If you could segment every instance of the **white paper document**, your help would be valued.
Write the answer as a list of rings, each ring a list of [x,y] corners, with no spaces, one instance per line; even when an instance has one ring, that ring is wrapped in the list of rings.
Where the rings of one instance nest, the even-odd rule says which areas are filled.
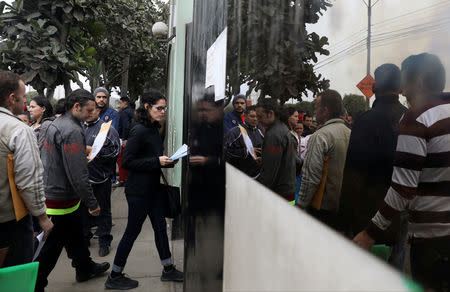
[[[176,160],[179,159],[188,155],[188,153],[189,147],[185,144],[184,144],[170,157],[172,160]]]
[[[225,98],[226,71],[227,42],[227,29],[226,27],[207,51],[205,86],[206,89],[213,84],[215,91],[215,101],[221,100]]]
[[[39,242],[39,244],[37,248],[32,261],[34,262],[38,256],[42,248],[45,243],[45,242],[46,241],[42,240],[44,233],[45,232],[41,232],[38,236],[37,234],[37,238]]]
[[[110,122],[102,124],[101,128],[99,132],[96,137],[92,146],[92,151],[89,153],[88,158],[90,163],[94,158],[95,158],[102,148],[106,140],[112,121],[110,121]]]

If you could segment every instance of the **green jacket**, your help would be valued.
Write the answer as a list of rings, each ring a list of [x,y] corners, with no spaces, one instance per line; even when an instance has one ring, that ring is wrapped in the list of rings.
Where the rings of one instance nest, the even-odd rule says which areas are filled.
[[[303,174],[298,203],[302,208],[308,207],[311,203],[318,189],[322,179],[325,179],[325,186],[320,208],[327,211],[338,212],[342,184],[343,174],[349,140],[351,132],[342,119],[332,119],[327,122],[312,135],[308,142],[306,155],[302,170]],[[324,168],[324,162],[328,156],[328,163],[327,176],[323,178]]]
[[[16,117],[6,108],[0,106],[0,223],[8,222],[15,219],[15,215],[8,176],[7,162],[9,153],[13,155],[14,169],[14,178],[19,194],[23,201],[25,206],[32,215],[37,216],[44,214],[46,210],[43,183],[43,169],[39,154],[36,138],[31,128],[27,126],[24,122]]]

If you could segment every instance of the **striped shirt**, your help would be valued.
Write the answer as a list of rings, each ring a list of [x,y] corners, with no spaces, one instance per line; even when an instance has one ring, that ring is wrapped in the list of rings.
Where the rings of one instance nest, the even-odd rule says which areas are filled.
[[[408,111],[400,122],[398,140],[391,185],[388,191],[383,204],[366,229],[371,238],[377,239],[380,235],[403,210],[408,209],[409,213],[409,232],[411,237],[421,239],[437,238],[450,236],[450,94],[441,94],[426,105],[419,108]]]

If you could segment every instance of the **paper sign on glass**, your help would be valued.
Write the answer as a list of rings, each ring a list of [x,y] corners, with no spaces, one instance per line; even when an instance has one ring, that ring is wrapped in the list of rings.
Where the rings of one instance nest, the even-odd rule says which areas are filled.
[[[88,158],[90,163],[98,154],[102,148],[106,140],[112,121],[109,121],[109,122],[102,124],[101,128],[99,132],[96,137],[92,146],[92,151],[89,153]]]

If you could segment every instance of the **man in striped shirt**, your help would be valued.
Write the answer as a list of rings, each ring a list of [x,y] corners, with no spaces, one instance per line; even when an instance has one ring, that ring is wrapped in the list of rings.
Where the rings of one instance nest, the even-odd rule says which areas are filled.
[[[399,126],[399,134],[391,186],[382,205],[365,230],[360,233],[354,238],[354,242],[368,250],[377,238],[383,233],[395,218],[399,216],[402,210],[409,209],[409,232],[411,243],[411,266],[413,277],[427,287],[440,291],[448,284],[450,265],[449,261],[450,253],[450,94],[442,93],[445,86],[445,71],[438,57],[425,53],[410,57],[402,63],[402,77],[405,83],[404,94],[413,105],[412,109],[408,111],[402,119]],[[408,70],[403,69],[408,66]]]

